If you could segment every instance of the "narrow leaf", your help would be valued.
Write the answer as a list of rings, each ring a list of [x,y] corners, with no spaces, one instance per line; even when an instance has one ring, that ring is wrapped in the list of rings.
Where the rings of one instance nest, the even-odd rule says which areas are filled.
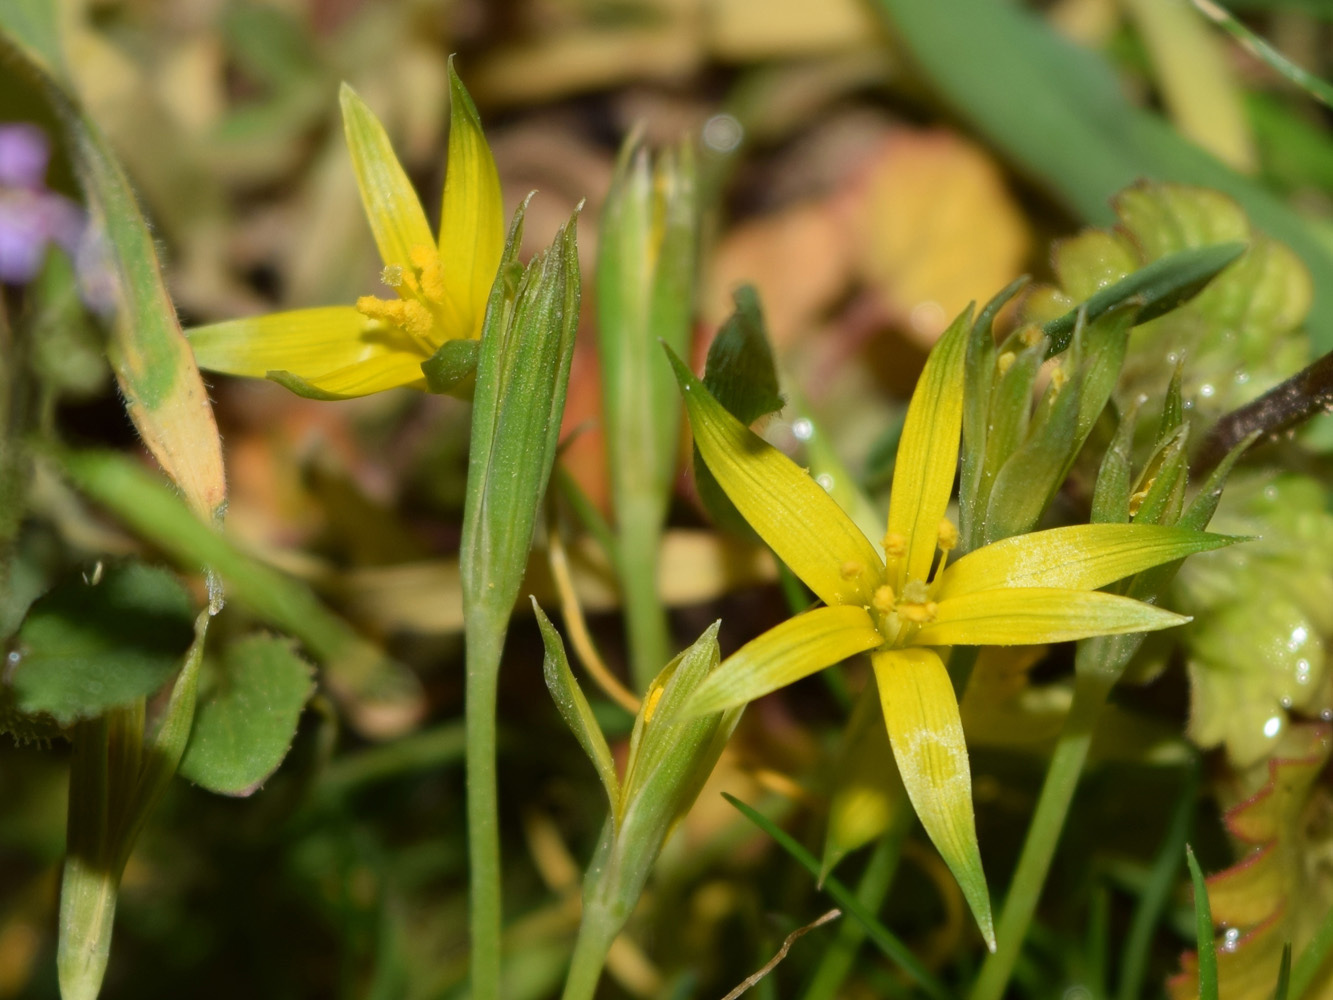
[[[610,813],[615,816],[620,798],[620,790],[613,759],[603,733],[590,706],[569,666],[562,639],[534,597],[532,602],[545,647],[543,670],[547,687],[562,717],[595,768],[606,792]]]
[[[1185,851],[1193,888],[1199,983],[1199,1000],[1219,1000],[1218,972],[1212,919],[1206,882],[1191,846],[1186,844]]]

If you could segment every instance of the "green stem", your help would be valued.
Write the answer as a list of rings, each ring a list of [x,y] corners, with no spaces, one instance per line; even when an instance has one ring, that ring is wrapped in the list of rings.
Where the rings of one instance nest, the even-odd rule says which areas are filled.
[[[505,638],[504,626],[496,627],[489,615],[475,616],[467,628],[465,710],[468,839],[470,864],[471,997],[475,1000],[497,1000],[499,994],[502,908],[496,753],[496,714],[499,666]]]
[[[987,958],[969,996],[969,1000],[1000,1000],[1005,991],[1034,913],[1085,761],[1097,717],[1105,703],[1111,687],[1110,678],[1080,673],[1077,679],[1071,709],[1056,746],[997,927],[997,950]]]
[[[856,898],[872,913],[879,913],[894,877],[900,857],[901,845],[910,827],[913,814],[904,801],[891,827],[879,841],[868,862],[856,890]],[[842,994],[842,986],[866,937],[865,927],[856,920],[844,919],[834,941],[824,953],[805,994],[804,1000],[832,1000]]]
[[[616,935],[616,930],[609,928],[603,914],[593,907],[585,907],[561,1000],[592,1000],[610,949]]]
[[[661,499],[653,497],[629,498],[618,513],[619,538],[618,543],[620,582],[625,603],[632,680],[635,692],[640,694],[646,690],[670,657],[668,620],[658,590],[659,557],[663,515]]]

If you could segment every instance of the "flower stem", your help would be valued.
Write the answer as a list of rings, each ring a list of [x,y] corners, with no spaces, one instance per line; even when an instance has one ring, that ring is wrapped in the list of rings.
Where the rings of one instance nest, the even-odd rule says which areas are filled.
[[[562,1000],[592,1000],[602,973],[608,954],[617,932],[614,927],[610,927],[599,907],[585,907],[574,948],[570,967],[562,995]]]
[[[496,626],[488,617],[486,621],[468,623],[466,652],[465,727],[467,792],[467,812],[470,880],[471,990],[472,1000],[494,1000],[498,997],[501,962],[501,924],[502,906],[496,756],[496,718],[498,675],[505,634],[503,624]]]
[[[1004,994],[1043,888],[1065,820],[1083,768],[1097,717],[1105,703],[1113,681],[1106,673],[1080,672],[1077,678],[1070,712],[1057,743],[1024,844],[997,926],[997,950],[987,958],[969,995],[969,1000],[999,1000]]]
[[[633,691],[637,694],[644,693],[670,656],[668,620],[658,590],[658,574],[663,515],[663,503],[656,497],[630,495],[624,498],[617,519],[620,586],[624,595]]]

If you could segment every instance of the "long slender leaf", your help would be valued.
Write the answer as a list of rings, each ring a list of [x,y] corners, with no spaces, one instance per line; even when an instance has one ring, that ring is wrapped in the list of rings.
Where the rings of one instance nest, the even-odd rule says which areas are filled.
[[[950,993],[919,961],[902,941],[880,923],[861,903],[855,894],[832,876],[823,879],[823,888],[845,912],[856,918],[866,929],[868,935],[885,956],[897,964],[935,1000],[948,1000]],[[754,808],[724,792],[723,797],[769,836],[816,879],[820,878],[820,863],[816,857]]]

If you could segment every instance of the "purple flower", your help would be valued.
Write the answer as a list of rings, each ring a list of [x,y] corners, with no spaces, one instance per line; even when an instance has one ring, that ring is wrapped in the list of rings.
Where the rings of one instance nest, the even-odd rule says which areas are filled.
[[[40,269],[48,245],[55,243],[74,259],[77,255],[86,224],[83,212],[74,202],[45,188],[45,175],[50,156],[50,141],[38,127],[24,123],[0,124],[0,283],[27,284]]]

